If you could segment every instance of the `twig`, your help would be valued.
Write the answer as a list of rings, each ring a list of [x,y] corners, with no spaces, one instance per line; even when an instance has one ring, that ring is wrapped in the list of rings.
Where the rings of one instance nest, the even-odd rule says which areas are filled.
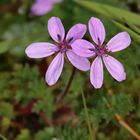
[[[77,68],[73,67],[71,75],[66,87],[63,93],[64,94],[61,94],[57,101],[58,103],[62,101],[67,94],[69,90],[75,75],[76,69]]]
[[[130,132],[133,136],[139,140],[140,140],[140,135],[132,128],[123,120],[119,114],[115,114],[115,117],[116,119],[120,124],[121,125]]]

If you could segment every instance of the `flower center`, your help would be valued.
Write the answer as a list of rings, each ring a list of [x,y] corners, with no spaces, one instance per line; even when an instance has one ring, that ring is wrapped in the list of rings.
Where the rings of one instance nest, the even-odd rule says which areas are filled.
[[[60,43],[59,42],[58,46],[60,50],[61,53],[63,53],[67,51],[67,50],[71,48],[71,46],[65,41],[64,41]]]
[[[106,52],[107,54],[107,49],[102,47],[103,46],[96,46],[96,48],[91,50],[95,52],[97,56],[101,56],[105,54]]]
[[[99,56],[101,56],[107,52],[107,49],[102,47],[98,47],[95,49],[95,53]]]

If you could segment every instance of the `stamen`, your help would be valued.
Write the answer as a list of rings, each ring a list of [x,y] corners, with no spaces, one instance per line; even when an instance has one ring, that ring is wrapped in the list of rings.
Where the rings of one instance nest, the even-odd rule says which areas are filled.
[[[63,45],[62,44],[61,49],[64,49],[66,47]]]
[[[91,51],[94,51],[95,53],[96,49],[92,48],[88,49]]]
[[[67,42],[70,43],[73,39],[73,37],[70,38],[70,40],[69,38]]]
[[[64,53],[65,52],[66,52],[68,48],[68,44],[64,41],[60,43],[59,42],[58,46],[60,50],[60,52]]]
[[[99,38],[98,39],[98,45],[101,46],[101,42]]]
[[[102,47],[103,46],[96,46],[98,47],[94,49],[94,48],[88,50],[95,52],[93,53],[96,53],[97,56],[101,56],[107,53],[107,49]]]
[[[57,33],[58,41],[61,41],[61,36],[58,34]]]

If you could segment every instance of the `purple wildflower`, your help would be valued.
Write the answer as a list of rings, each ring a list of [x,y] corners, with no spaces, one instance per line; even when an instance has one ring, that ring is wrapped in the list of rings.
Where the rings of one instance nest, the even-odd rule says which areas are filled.
[[[49,19],[48,24],[48,30],[51,37],[56,43],[55,44],[41,42],[39,43],[34,43],[28,46],[25,51],[28,57],[33,58],[40,58],[47,57],[55,53],[57,53],[57,54],[51,63],[46,73],[46,81],[49,85],[53,85],[56,83],[60,76],[61,75],[64,63],[64,57],[65,53],[66,55],[73,66],[74,66],[78,69],[84,71],[86,71],[90,69],[90,63],[87,58],[81,57],[75,54],[72,50],[71,45],[74,41],[83,37],[86,32],[86,25],[82,24],[77,24],[75,25],[70,29],[65,38],[65,31],[63,25],[61,21],[58,17],[53,17]]]
[[[98,18],[92,17],[89,21],[89,28],[90,34],[94,42],[94,44],[91,43],[83,39],[76,40],[72,45],[71,45],[74,52],[78,55],[82,57],[96,57],[91,66],[90,75],[90,80],[92,84],[95,88],[101,88],[101,87],[103,83],[103,61],[107,69],[113,78],[120,82],[126,79],[126,74],[123,65],[117,60],[108,54],[122,50],[126,48],[130,45],[131,41],[131,39],[128,33],[127,32],[123,32],[119,33],[110,40],[105,47],[103,47],[103,43],[105,39],[105,29],[103,24]]]
[[[41,16],[49,12],[53,9],[54,4],[61,2],[63,0],[36,0],[35,3],[34,2],[31,8],[31,15]]]

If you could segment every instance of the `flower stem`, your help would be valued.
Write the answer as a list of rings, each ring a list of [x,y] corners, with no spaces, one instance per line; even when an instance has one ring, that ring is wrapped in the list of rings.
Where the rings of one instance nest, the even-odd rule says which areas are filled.
[[[89,119],[91,119],[89,117],[88,110],[85,97],[84,94],[83,90],[82,92],[81,90],[82,96],[82,98],[85,111],[87,124],[88,125],[89,133],[90,137],[89,135],[89,140],[93,140],[94,139],[92,131],[92,127],[91,127]]]
[[[62,95],[61,93],[61,97],[60,95],[57,101],[58,103],[62,101],[67,94],[69,90],[75,75],[76,69],[77,68],[73,67],[72,72],[66,87]]]

